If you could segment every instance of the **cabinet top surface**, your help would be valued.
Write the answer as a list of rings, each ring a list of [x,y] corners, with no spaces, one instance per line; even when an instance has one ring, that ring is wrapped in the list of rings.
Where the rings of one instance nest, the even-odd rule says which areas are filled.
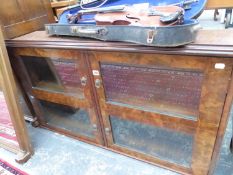
[[[33,32],[11,40],[6,40],[6,45],[9,47],[23,47],[46,48],[54,48],[75,49],[84,50],[107,51],[120,51],[131,52],[154,53],[179,54],[190,55],[197,55],[218,56],[233,57],[233,32],[232,28],[227,30],[201,30],[199,31],[195,42],[185,46],[173,48],[164,48],[144,46],[125,42],[107,42],[90,39],[74,37],[55,36],[51,36],[47,35],[45,31],[39,31]]]

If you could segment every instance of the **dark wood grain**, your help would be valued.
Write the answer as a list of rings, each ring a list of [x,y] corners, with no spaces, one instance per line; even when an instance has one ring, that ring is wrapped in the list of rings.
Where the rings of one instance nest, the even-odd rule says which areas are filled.
[[[220,156],[221,155],[219,155],[223,138],[226,131],[228,121],[230,118],[230,111],[232,106],[233,98],[233,78],[231,74],[230,83],[228,89],[228,93],[226,99],[223,110],[223,112],[220,123],[217,135],[217,138],[215,142],[215,148],[212,156],[212,160],[208,175],[212,175],[214,172],[216,164]]]
[[[53,92],[44,90],[40,90],[35,88],[33,88],[32,92],[35,97],[39,99],[48,101],[55,102],[59,104],[62,104],[75,107],[90,107],[90,106],[87,101],[84,100],[86,99],[79,99],[71,96],[65,95],[67,94]]]

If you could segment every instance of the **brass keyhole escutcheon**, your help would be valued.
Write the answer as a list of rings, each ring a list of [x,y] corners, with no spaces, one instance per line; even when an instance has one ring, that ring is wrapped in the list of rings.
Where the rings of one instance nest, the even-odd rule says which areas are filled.
[[[110,128],[105,128],[105,133],[108,134],[110,133]]]
[[[94,131],[97,131],[97,125],[95,124],[93,124],[92,127]]]
[[[101,86],[101,80],[100,79],[96,79],[95,82],[95,86],[96,88],[100,88]]]
[[[85,76],[84,75],[81,79],[81,84],[82,86],[86,86],[87,82],[87,77]]]

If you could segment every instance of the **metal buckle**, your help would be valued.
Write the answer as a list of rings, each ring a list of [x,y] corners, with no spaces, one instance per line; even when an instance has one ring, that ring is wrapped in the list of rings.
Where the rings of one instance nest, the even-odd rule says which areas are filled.
[[[150,44],[153,42],[154,38],[155,34],[156,36],[156,31],[154,30],[149,30],[147,34],[147,43]]]

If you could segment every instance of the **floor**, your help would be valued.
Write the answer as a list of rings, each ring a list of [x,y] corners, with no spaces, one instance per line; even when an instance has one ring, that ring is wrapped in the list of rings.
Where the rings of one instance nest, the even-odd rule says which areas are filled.
[[[214,10],[208,10],[204,11],[198,19],[200,24],[203,29],[225,29],[225,26],[221,21],[222,16],[224,16],[224,10],[219,10],[219,16],[218,14],[217,19],[218,20],[214,21]]]
[[[35,149],[35,153],[31,159],[27,163],[20,165],[14,162],[15,155],[8,152],[3,149],[0,149],[0,157],[7,161],[12,163],[17,167],[27,172],[31,175],[133,175],[178,175],[177,173],[166,170],[134,159],[111,152],[101,148],[78,141],[61,135],[44,129],[38,128],[34,128],[30,125],[28,125],[29,132],[32,139],[32,143]]]

